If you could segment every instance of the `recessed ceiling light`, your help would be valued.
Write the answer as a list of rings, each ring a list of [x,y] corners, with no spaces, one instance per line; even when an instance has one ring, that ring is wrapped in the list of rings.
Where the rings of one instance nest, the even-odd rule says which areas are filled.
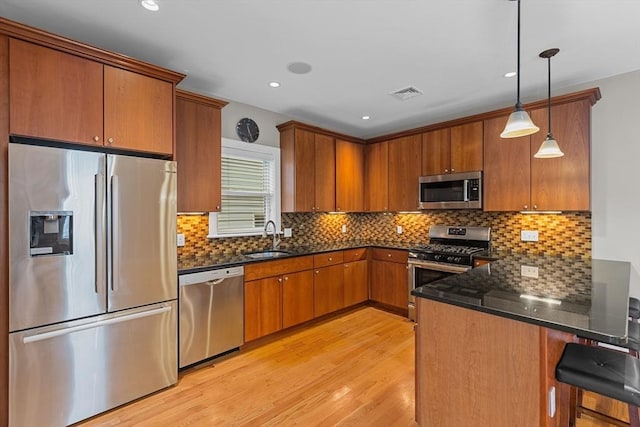
[[[280,83],[275,81],[271,81],[270,83],[269,81],[269,86],[273,88],[275,88],[280,87]]]
[[[517,75],[517,72],[513,71],[512,72],[508,72],[504,74],[505,79],[506,78],[510,78],[513,77]]]
[[[295,74],[305,74],[309,73],[312,69],[312,67],[310,64],[303,62],[293,62],[288,65],[287,68],[289,71]]]
[[[154,12],[159,10],[159,5],[157,0],[141,0],[140,2],[142,6],[146,9],[150,11],[154,11]]]
[[[363,121],[364,120],[369,120],[371,117],[367,115],[365,115],[361,117]]]

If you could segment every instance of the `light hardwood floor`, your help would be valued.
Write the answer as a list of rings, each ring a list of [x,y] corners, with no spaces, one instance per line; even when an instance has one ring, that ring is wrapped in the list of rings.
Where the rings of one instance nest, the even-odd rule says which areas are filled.
[[[414,419],[414,340],[413,323],[402,317],[369,307],[362,307],[344,315],[292,333],[262,346],[240,352],[229,358],[183,374],[176,386],[87,421],[81,426],[259,426],[416,426]]]

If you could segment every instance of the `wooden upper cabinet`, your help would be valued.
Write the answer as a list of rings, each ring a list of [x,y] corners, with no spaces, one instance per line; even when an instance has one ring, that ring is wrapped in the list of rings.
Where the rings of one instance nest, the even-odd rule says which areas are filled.
[[[336,156],[335,139],[329,136],[320,134],[314,134],[314,145],[315,149],[314,164],[315,176],[314,180],[315,188],[315,210],[322,212],[336,211],[335,198],[336,200]]]
[[[294,127],[289,127],[281,130],[280,140],[281,156],[281,174],[282,208],[283,212],[302,212],[335,211],[335,138],[308,130]]]
[[[114,54],[57,38],[55,43],[84,55],[95,55],[101,62],[17,39],[11,37],[9,61],[10,95],[10,133],[16,135],[159,154],[169,158],[173,155],[174,127],[174,86],[184,76]]]
[[[450,173],[457,173],[479,171],[483,170],[483,122],[479,121],[452,127],[450,131],[451,140],[450,141]]]
[[[506,139],[500,137],[509,116],[502,116],[486,120],[484,124],[484,154],[485,162],[484,166],[483,185],[484,200],[483,205],[485,211],[518,211],[529,208],[530,202],[530,136]]]
[[[383,141],[378,143],[366,145],[365,149],[364,196],[365,210],[370,212],[383,211],[388,211],[388,171],[389,145],[388,141]]]
[[[364,174],[364,145],[362,144],[337,139],[335,143],[336,155],[336,211],[343,212],[362,212],[364,209],[364,188],[363,184]]]
[[[589,100],[585,100],[552,106],[552,133],[564,154],[562,158],[538,159],[533,157],[546,137],[547,121],[547,109],[538,109],[531,112],[532,119],[542,130],[531,136],[531,205],[535,210],[590,211],[590,116],[591,106]]]
[[[158,153],[171,155],[173,151],[173,103],[174,97],[173,84],[126,70],[104,65],[104,132],[106,145],[112,147],[154,153]]]
[[[421,170],[421,135],[418,134],[391,140],[389,144],[388,156],[389,160],[388,173],[388,209],[391,211],[415,211],[418,207],[418,182]]]
[[[432,175],[478,171],[482,170],[483,166],[483,122],[479,121],[426,132],[422,134],[422,175]]]
[[[227,104],[226,102],[179,90],[176,93],[176,152],[175,159],[178,163],[178,174],[179,172],[177,207],[179,212],[216,212],[220,210],[221,202],[221,109]]]
[[[449,171],[451,159],[450,146],[450,128],[444,128],[423,133],[422,140],[422,164],[421,175],[425,176],[430,175],[436,175],[450,172]]]
[[[103,65],[97,62],[16,39],[9,39],[10,119],[10,134],[85,144],[103,145]]]
[[[590,207],[590,99],[581,99],[576,101],[552,106],[552,133],[565,155],[559,158],[543,159],[534,158],[535,154],[546,137],[546,132],[542,130],[532,135],[520,138],[504,139],[499,136],[507,120],[507,116],[485,120],[484,211],[552,210],[567,211],[588,211]],[[542,108],[531,111],[532,121],[543,129],[547,127],[547,108]]]

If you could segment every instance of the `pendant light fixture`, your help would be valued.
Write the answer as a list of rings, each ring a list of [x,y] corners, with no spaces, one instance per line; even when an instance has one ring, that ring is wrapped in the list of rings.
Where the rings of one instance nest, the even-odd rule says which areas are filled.
[[[517,85],[517,100],[514,112],[511,113],[504,129],[500,136],[503,138],[514,138],[529,135],[539,131],[539,127],[534,124],[526,111],[522,107],[520,100],[520,0],[517,0]]]
[[[560,149],[557,142],[553,137],[551,127],[551,70],[550,66],[551,58],[559,52],[558,48],[553,48],[544,51],[539,54],[540,57],[548,59],[548,107],[547,105],[548,113],[548,131],[546,139],[541,145],[538,151],[534,156],[536,158],[555,158],[564,156],[564,153]]]

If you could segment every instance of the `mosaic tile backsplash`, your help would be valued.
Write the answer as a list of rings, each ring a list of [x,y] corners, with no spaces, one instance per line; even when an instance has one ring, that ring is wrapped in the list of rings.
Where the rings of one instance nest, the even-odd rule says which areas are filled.
[[[292,238],[282,238],[281,248],[305,245],[313,245],[356,240],[407,243],[428,243],[428,228],[433,224],[476,226],[487,226],[492,228],[491,242],[493,250],[523,253],[586,258],[591,258],[591,213],[587,212],[556,214],[523,214],[516,212],[489,212],[462,210],[422,213],[364,213],[344,214],[288,213],[282,215],[282,228],[292,228]],[[201,256],[223,254],[236,254],[270,247],[271,238],[255,237],[239,237],[208,239],[208,215],[178,215],[176,232],[185,234],[185,247],[178,247],[178,257],[182,259]],[[520,230],[538,230],[539,242],[521,242]],[[402,226],[402,234],[397,234],[397,226]],[[341,232],[342,225],[346,225],[346,233]]]

